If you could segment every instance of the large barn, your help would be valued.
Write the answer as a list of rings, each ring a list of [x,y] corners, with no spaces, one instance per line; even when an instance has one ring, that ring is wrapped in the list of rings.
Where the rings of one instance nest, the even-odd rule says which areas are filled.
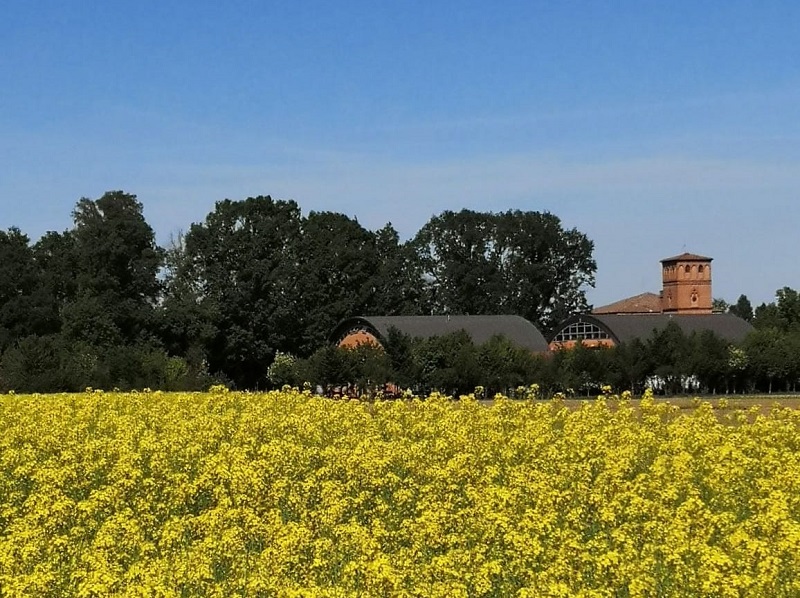
[[[395,329],[414,338],[426,338],[444,335],[462,330],[469,334],[475,344],[482,344],[497,335],[503,335],[518,346],[534,352],[547,352],[549,349],[547,341],[540,331],[529,321],[519,316],[507,315],[444,315],[440,316],[360,316],[348,318],[340,323],[331,335],[331,341],[340,347],[351,347],[367,342],[379,345],[384,344],[391,328]]]
[[[732,314],[712,312],[711,258],[688,253],[661,260],[662,270],[662,289],[660,293],[644,293],[596,308],[591,313],[577,315],[568,319],[557,328],[550,343],[550,349],[569,348],[580,342],[587,346],[611,346],[638,338],[645,339],[674,321],[687,334],[708,330],[731,342],[739,342],[752,330],[752,326],[744,320]]]

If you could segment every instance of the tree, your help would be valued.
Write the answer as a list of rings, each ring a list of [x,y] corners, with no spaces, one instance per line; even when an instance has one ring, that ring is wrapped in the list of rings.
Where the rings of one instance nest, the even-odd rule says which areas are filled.
[[[507,338],[501,335],[495,335],[477,348],[477,356],[481,378],[481,385],[485,387],[489,397],[498,392],[507,393],[518,386],[534,381],[533,374],[535,368],[533,354],[529,351],[516,345]]]
[[[72,314],[79,318],[87,317],[94,318],[100,310],[116,329],[121,342],[134,343],[152,339],[155,332],[155,307],[161,295],[162,286],[158,276],[163,260],[162,250],[156,245],[154,232],[144,218],[142,205],[135,196],[121,191],[111,191],[94,201],[87,198],[79,200],[73,213],[75,226],[70,241],[64,240],[63,245],[68,245],[73,253],[72,260],[76,275]],[[78,321],[70,324],[72,331],[85,331],[91,329],[91,323]]]
[[[482,373],[478,366],[477,350],[469,334],[462,330],[445,335],[427,338],[415,343],[415,360],[419,365],[420,377],[419,382],[424,389],[436,389],[454,396],[468,393],[481,383]]]
[[[499,257],[492,246],[492,240],[495,236],[493,215],[463,210],[458,213],[447,211],[433,218],[420,230],[415,239],[418,254],[432,288],[433,308],[439,313],[468,314],[472,315],[494,313],[498,309],[497,300],[501,294],[504,283],[500,268]]]
[[[749,322],[753,322],[753,309],[751,304],[746,295],[742,294],[734,305],[730,306],[728,311],[733,314]]]
[[[665,392],[675,395],[681,393],[684,387],[684,378],[691,373],[690,368],[690,347],[689,340],[677,323],[671,321],[663,328],[655,331],[648,340],[647,345],[648,351],[655,366],[654,374],[663,380]]]
[[[767,392],[771,393],[775,383],[785,378],[788,373],[790,365],[786,342],[786,334],[774,327],[753,330],[744,341],[744,348],[749,366],[757,382],[766,383]]]
[[[41,270],[30,245],[28,237],[18,229],[12,227],[6,232],[0,230],[0,353],[20,339],[33,335],[46,335],[57,331],[59,324],[57,307],[52,296],[48,293]]]
[[[271,384],[276,388],[281,388],[286,385],[298,386],[305,380],[301,380],[300,365],[295,357],[286,353],[278,352],[275,357],[267,372],[267,376]]]
[[[743,348],[735,345],[730,345],[728,349],[728,355],[727,370],[729,373],[733,391],[735,394],[744,383],[749,364],[747,354]]]
[[[800,294],[795,290],[789,287],[783,287],[776,292],[777,307],[784,331],[800,325]]]
[[[647,345],[640,338],[635,338],[627,343],[621,343],[613,348],[612,368],[619,372],[620,377],[616,385],[640,395],[644,389],[646,379],[653,374],[655,368]]]
[[[696,375],[703,389],[707,392],[716,393],[723,385],[729,374],[729,343],[710,330],[703,330],[702,332],[696,333],[690,338],[691,352],[690,372]]]
[[[431,313],[430,297],[423,282],[425,275],[412,242],[400,243],[399,235],[390,223],[373,233],[375,255],[377,270],[374,275],[371,287],[371,295],[368,301],[371,313],[383,315],[423,315]]]
[[[800,329],[796,325],[787,333],[784,341],[786,345],[785,350],[787,358],[787,389],[793,392],[797,392],[797,384],[800,379]]]
[[[160,308],[161,316],[160,320],[161,340],[170,355],[183,357],[191,369],[205,371],[207,364],[207,348],[212,342],[217,332],[211,312],[212,301],[205,301],[205,290],[199,275],[199,268],[194,267],[193,256],[187,251],[185,234],[181,233],[171,238],[165,252],[164,284],[165,292]]]
[[[728,302],[721,298],[714,298],[712,301],[712,312],[717,313],[727,313],[731,306]]]
[[[393,383],[402,389],[412,388],[420,382],[419,366],[415,358],[415,342],[410,336],[401,332],[395,327],[390,327],[384,343],[384,349],[389,358],[393,375]]]
[[[769,328],[781,329],[785,326],[779,310],[776,304],[772,302],[770,303],[763,303],[754,309],[754,315],[752,323],[755,328],[764,330]]]
[[[298,344],[297,353],[307,355],[326,342],[331,331],[343,318],[372,311],[377,284],[376,277],[379,267],[373,234],[361,226],[357,221],[337,212],[312,212],[303,220],[297,251],[298,268],[294,292],[297,306],[294,316],[298,321],[299,326],[296,330]]]
[[[96,351],[87,343],[69,341],[60,335],[32,335],[21,339],[3,353],[0,359],[0,389],[31,393],[73,392],[82,391],[88,386],[96,387],[100,386],[102,365]]]
[[[334,389],[345,387],[354,381],[355,375],[353,368],[354,362],[346,349],[330,345],[325,345],[313,353],[306,361],[304,366],[310,381],[323,387],[327,395],[333,394]]]
[[[348,353],[352,366],[351,370],[353,377],[350,381],[354,385],[358,396],[366,395],[371,396],[384,388],[387,383],[391,382],[393,377],[390,358],[381,347],[372,343],[361,343],[354,347],[345,349]]]
[[[164,341],[177,355],[201,345],[212,372],[222,373],[240,387],[252,388],[267,384],[266,369],[279,351],[305,358],[327,343],[330,332],[343,318],[362,313],[416,313],[423,298],[420,267],[415,266],[410,246],[399,244],[399,237],[390,224],[374,234],[349,217],[335,212],[312,212],[303,218],[296,203],[259,196],[240,201],[219,201],[203,223],[194,225],[173,243],[167,253]]]
[[[586,309],[585,288],[593,285],[596,265],[591,256],[593,243],[576,229],[564,230],[559,219],[550,213],[511,211],[503,213],[485,213],[463,210],[457,213],[446,211],[430,220],[415,237],[414,243],[431,294],[433,310],[438,313],[467,314],[515,314],[523,316],[547,331],[568,316]]]
[[[776,301],[768,304],[764,303],[756,308],[753,320],[753,326],[760,329],[775,328],[784,331],[800,326],[800,293],[789,287],[784,287],[776,291]]]
[[[587,397],[594,391],[598,391],[604,380],[605,373],[600,367],[600,353],[594,348],[588,347],[579,341],[574,347],[566,350],[561,365],[562,369],[563,383],[565,390],[571,390],[576,393],[580,391]]]
[[[183,240],[183,247],[173,248],[166,305],[168,320],[181,323],[168,333],[172,341],[186,348],[197,338],[201,339],[211,374],[222,374],[242,389],[267,386],[267,370],[277,351],[297,354],[298,339],[302,334],[297,322],[303,306],[298,287],[298,239],[301,228],[301,213],[296,203],[259,196],[240,201],[221,200],[202,223],[192,225]]]

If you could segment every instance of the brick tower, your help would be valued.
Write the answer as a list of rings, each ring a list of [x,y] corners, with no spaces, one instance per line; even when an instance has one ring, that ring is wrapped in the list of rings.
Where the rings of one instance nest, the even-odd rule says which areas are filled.
[[[712,258],[688,253],[661,260],[662,270],[663,290],[661,295],[663,312],[677,314],[712,314],[711,264]]]

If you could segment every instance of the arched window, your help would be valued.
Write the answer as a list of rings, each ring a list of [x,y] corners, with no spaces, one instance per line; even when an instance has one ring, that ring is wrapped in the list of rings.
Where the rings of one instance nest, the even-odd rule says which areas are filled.
[[[611,338],[606,332],[596,325],[592,323],[579,321],[571,324],[564,328],[554,338],[554,342],[559,342],[585,340],[602,340]]]
[[[684,278],[689,278],[691,270],[691,267],[688,265],[686,265],[684,269]]]

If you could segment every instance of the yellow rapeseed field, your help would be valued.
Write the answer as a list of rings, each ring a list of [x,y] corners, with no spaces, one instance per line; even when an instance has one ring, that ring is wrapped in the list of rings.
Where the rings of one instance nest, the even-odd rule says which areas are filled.
[[[559,402],[497,400],[489,408],[468,397],[454,403],[436,395],[423,399],[367,402],[328,400],[298,390],[256,394],[225,392],[193,394],[87,392],[79,395],[0,396],[0,595],[4,597],[123,596],[417,596],[421,597],[646,596],[800,596],[800,414],[777,407],[767,415],[730,409],[718,411],[705,402],[688,412],[647,397],[634,409],[627,400],[608,397],[569,410]]]

